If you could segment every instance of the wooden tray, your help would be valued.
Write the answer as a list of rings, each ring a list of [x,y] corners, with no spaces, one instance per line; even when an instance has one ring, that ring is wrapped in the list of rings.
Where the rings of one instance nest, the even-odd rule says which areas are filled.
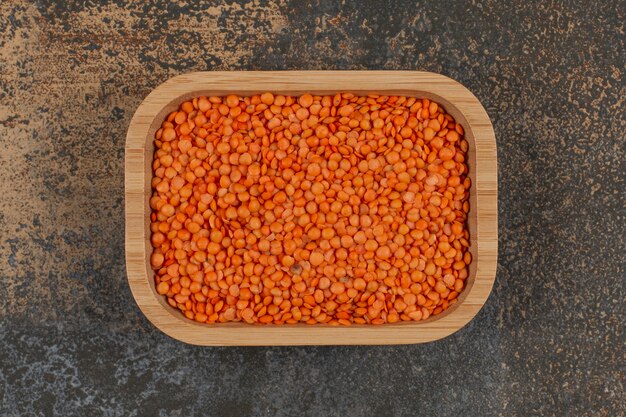
[[[436,340],[457,331],[471,320],[483,306],[491,290],[495,278],[498,239],[497,226],[497,166],[495,137],[488,115],[476,97],[458,82],[439,74],[411,71],[286,71],[282,72],[199,72],[176,76],[154,89],[140,105],[130,123],[125,148],[125,216],[126,264],[129,284],[136,302],[149,320],[167,335],[187,343],[204,345],[365,345],[421,343]],[[297,96],[304,93],[327,94],[350,92],[361,95],[372,93],[404,95],[431,99],[442,105],[463,127],[470,146],[467,164],[471,181],[469,224],[472,258],[467,285],[456,304],[443,313],[420,322],[404,322],[391,324],[339,326],[298,324],[290,325],[253,325],[241,323],[202,324],[189,320],[167,304],[164,297],[157,294],[149,261],[151,250],[149,225],[153,146],[154,135],[164,118],[182,102],[195,96],[224,95],[231,93],[250,95],[267,91]]]

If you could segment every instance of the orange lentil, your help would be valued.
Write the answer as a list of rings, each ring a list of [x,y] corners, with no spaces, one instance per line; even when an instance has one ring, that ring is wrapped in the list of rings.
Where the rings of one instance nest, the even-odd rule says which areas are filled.
[[[466,225],[469,208],[468,145],[463,128],[436,102],[400,96],[355,96],[347,93],[321,97],[307,94],[296,97],[265,93],[251,96],[199,97],[182,103],[178,110],[170,113],[155,134],[151,207],[151,263],[157,292],[186,317],[204,323],[239,321],[250,323],[327,323],[332,325],[377,324],[424,319],[442,312],[455,303],[466,282],[472,257],[469,251],[470,237]]]

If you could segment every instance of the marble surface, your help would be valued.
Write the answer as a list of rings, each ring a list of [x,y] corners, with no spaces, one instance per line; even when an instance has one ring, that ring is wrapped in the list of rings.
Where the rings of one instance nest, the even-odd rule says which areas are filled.
[[[0,416],[434,416],[617,416],[626,414],[625,299],[625,136],[625,3],[616,1],[584,2],[455,2],[301,1],[187,2],[64,2],[2,0],[0,6]],[[184,345],[163,335],[144,318],[133,301],[126,280],[124,258],[124,136],[134,110],[151,89],[173,75],[196,70],[268,70],[272,69],[419,69],[442,73],[464,83],[483,103],[493,121],[498,143],[500,242],[497,282],[485,307],[469,325],[449,338],[425,345],[377,347],[207,348]]]

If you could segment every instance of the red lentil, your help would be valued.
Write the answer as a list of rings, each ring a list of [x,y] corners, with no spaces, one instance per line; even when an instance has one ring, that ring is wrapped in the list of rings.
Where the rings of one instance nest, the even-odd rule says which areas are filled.
[[[294,97],[265,93],[253,96],[198,97],[184,103],[167,117],[155,134],[151,207],[151,261],[158,293],[190,319],[208,323],[238,321],[249,323],[376,324],[423,320],[452,306],[465,286],[471,258],[466,224],[470,183],[466,162],[468,145],[462,127],[434,101],[400,96],[356,96],[347,92],[328,97],[310,94]]]

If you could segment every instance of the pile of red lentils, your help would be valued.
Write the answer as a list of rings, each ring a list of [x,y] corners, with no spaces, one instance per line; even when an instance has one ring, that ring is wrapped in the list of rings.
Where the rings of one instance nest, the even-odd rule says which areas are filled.
[[[252,96],[198,97],[181,104],[178,110],[169,114],[155,135],[151,205],[151,264],[155,272],[156,290],[189,319],[205,323],[241,321],[247,323],[326,323],[332,325],[377,324],[424,320],[454,304],[465,285],[471,259],[466,225],[470,182],[466,162],[468,146],[462,127],[434,101],[400,96],[338,94],[334,96],[303,95],[296,97],[266,93]]]

